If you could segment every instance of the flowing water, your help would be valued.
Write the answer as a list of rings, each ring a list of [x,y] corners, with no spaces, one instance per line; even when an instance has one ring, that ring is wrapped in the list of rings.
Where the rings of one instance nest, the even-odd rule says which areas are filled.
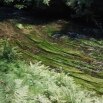
[[[75,78],[75,81],[79,84],[81,84],[83,88],[87,88],[91,90],[95,90],[98,93],[103,93],[103,40],[101,39],[95,39],[84,34],[84,36],[80,34],[76,33],[79,29],[79,25],[75,24],[77,26],[73,28],[74,23],[72,26],[70,21],[62,20],[53,20],[49,21],[43,20],[37,18],[33,18],[22,16],[19,15],[23,14],[19,12],[18,16],[14,16],[18,14],[14,12],[13,11],[14,18],[11,18],[12,13],[9,17],[4,19],[4,16],[1,20],[0,25],[0,37],[3,38],[9,38],[9,39],[12,44],[12,46],[18,46],[20,51],[22,52],[22,55],[21,60],[22,58],[28,61],[32,61],[32,62],[36,61],[40,61],[44,62],[42,63],[51,67],[57,72],[61,72],[63,71],[69,75]],[[65,33],[70,30],[71,33],[75,32],[77,36],[69,36]],[[64,30],[63,28],[68,25],[68,26],[69,30],[67,31],[63,32]],[[56,33],[60,34],[60,36],[56,38],[56,37],[51,36],[56,34]]]

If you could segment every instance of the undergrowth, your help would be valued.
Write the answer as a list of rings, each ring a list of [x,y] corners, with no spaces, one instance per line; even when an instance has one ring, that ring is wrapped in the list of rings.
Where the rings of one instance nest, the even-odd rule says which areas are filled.
[[[45,66],[39,62],[35,64],[30,63],[30,65],[25,64],[25,62],[17,61],[13,63],[11,63],[5,64],[5,67],[8,68],[8,72],[2,71],[0,69],[0,103],[103,103],[102,98],[103,97],[97,97],[95,93],[85,90],[81,89],[81,87],[76,84],[73,78],[63,73],[57,73],[53,71],[49,71],[50,68]]]
[[[103,98],[101,95],[100,97],[95,94],[94,92],[90,92],[87,90],[83,90],[80,86],[76,84],[73,78],[69,76],[69,72],[68,74],[66,74],[62,72],[59,73],[50,68],[45,66],[40,62],[33,64],[30,61],[30,65],[26,64],[26,62],[10,59],[8,63],[8,58],[7,57],[6,59],[4,55],[0,60],[0,103],[103,103]],[[8,51],[8,47],[5,48],[5,44],[4,46],[3,53],[1,53],[1,57],[5,52],[6,51]],[[7,52],[6,53],[6,55],[8,55],[12,53],[12,49],[11,47],[11,51]],[[10,55],[10,58],[12,58],[13,56],[14,55]]]

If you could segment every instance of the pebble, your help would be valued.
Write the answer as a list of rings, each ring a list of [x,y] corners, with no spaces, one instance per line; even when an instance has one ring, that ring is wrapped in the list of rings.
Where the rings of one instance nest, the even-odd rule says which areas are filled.
[[[87,36],[83,34],[79,34],[74,32],[68,32],[67,35],[72,38],[84,39],[88,37]]]
[[[54,38],[58,38],[62,36],[60,33],[57,33],[52,36]]]

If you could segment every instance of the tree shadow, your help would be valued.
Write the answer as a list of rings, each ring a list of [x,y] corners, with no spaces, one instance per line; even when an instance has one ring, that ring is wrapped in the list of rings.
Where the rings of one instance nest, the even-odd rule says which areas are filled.
[[[86,18],[74,18],[76,19],[71,19],[68,23],[63,26],[60,32],[55,32],[54,35],[55,33],[54,37],[58,38],[64,35],[69,37],[73,39],[87,39],[92,38],[99,39],[103,39],[103,25],[102,23],[102,27],[101,28],[97,26],[99,25],[95,24],[95,22],[90,19],[89,21],[86,21]],[[103,21],[101,22],[103,23]]]
[[[18,22],[25,24],[40,25],[42,25],[57,21],[58,20],[66,20],[69,22],[64,25],[63,23],[62,29],[58,32],[59,31],[56,31],[53,33],[54,37],[58,37],[57,38],[63,35],[70,36],[68,37],[75,38],[88,38],[86,37],[90,38],[103,39],[103,33],[100,28],[96,27],[98,26],[90,20],[87,23],[86,19],[80,18],[71,19],[71,17],[67,15],[69,14],[67,12],[63,13],[65,12],[51,12],[44,10],[41,11],[41,8],[39,11],[39,9],[32,12],[27,10],[20,10],[16,8],[8,7],[9,8],[5,7],[1,7],[0,10],[0,21],[4,21],[10,19],[14,19]]]
[[[61,12],[57,11],[53,11],[45,9],[44,10],[40,9],[34,9],[33,11],[29,10],[23,10],[23,9],[21,10],[16,8],[10,7],[1,7],[0,10],[0,21],[4,21],[10,19],[15,19],[19,22],[25,24],[33,24],[38,25],[47,24],[47,23],[55,21],[59,19],[65,19],[69,18],[68,15],[68,14],[66,11],[65,14],[62,10]]]

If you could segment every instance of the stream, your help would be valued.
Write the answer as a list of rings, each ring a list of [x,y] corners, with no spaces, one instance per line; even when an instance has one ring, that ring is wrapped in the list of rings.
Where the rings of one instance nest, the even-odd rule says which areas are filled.
[[[103,39],[98,36],[102,34],[99,29],[94,27],[90,28],[89,27],[82,24],[81,25],[77,23],[70,21],[62,19],[61,20],[55,19],[52,20],[42,19],[39,17],[31,17],[27,12],[18,10],[16,9],[13,10],[5,8],[1,8],[0,13],[0,33],[2,30],[2,34],[6,37],[11,39],[10,42],[12,43],[12,47],[13,46],[17,45],[22,53],[22,58],[30,62],[30,61],[34,62],[38,61],[42,61],[42,63],[52,68],[57,72],[61,72],[63,71],[69,75],[75,78],[75,81],[79,84],[81,84],[83,88],[87,88],[91,90],[95,90],[98,94],[103,94]],[[94,37],[98,37],[100,39],[95,39]],[[92,35],[94,34],[95,36]]]

